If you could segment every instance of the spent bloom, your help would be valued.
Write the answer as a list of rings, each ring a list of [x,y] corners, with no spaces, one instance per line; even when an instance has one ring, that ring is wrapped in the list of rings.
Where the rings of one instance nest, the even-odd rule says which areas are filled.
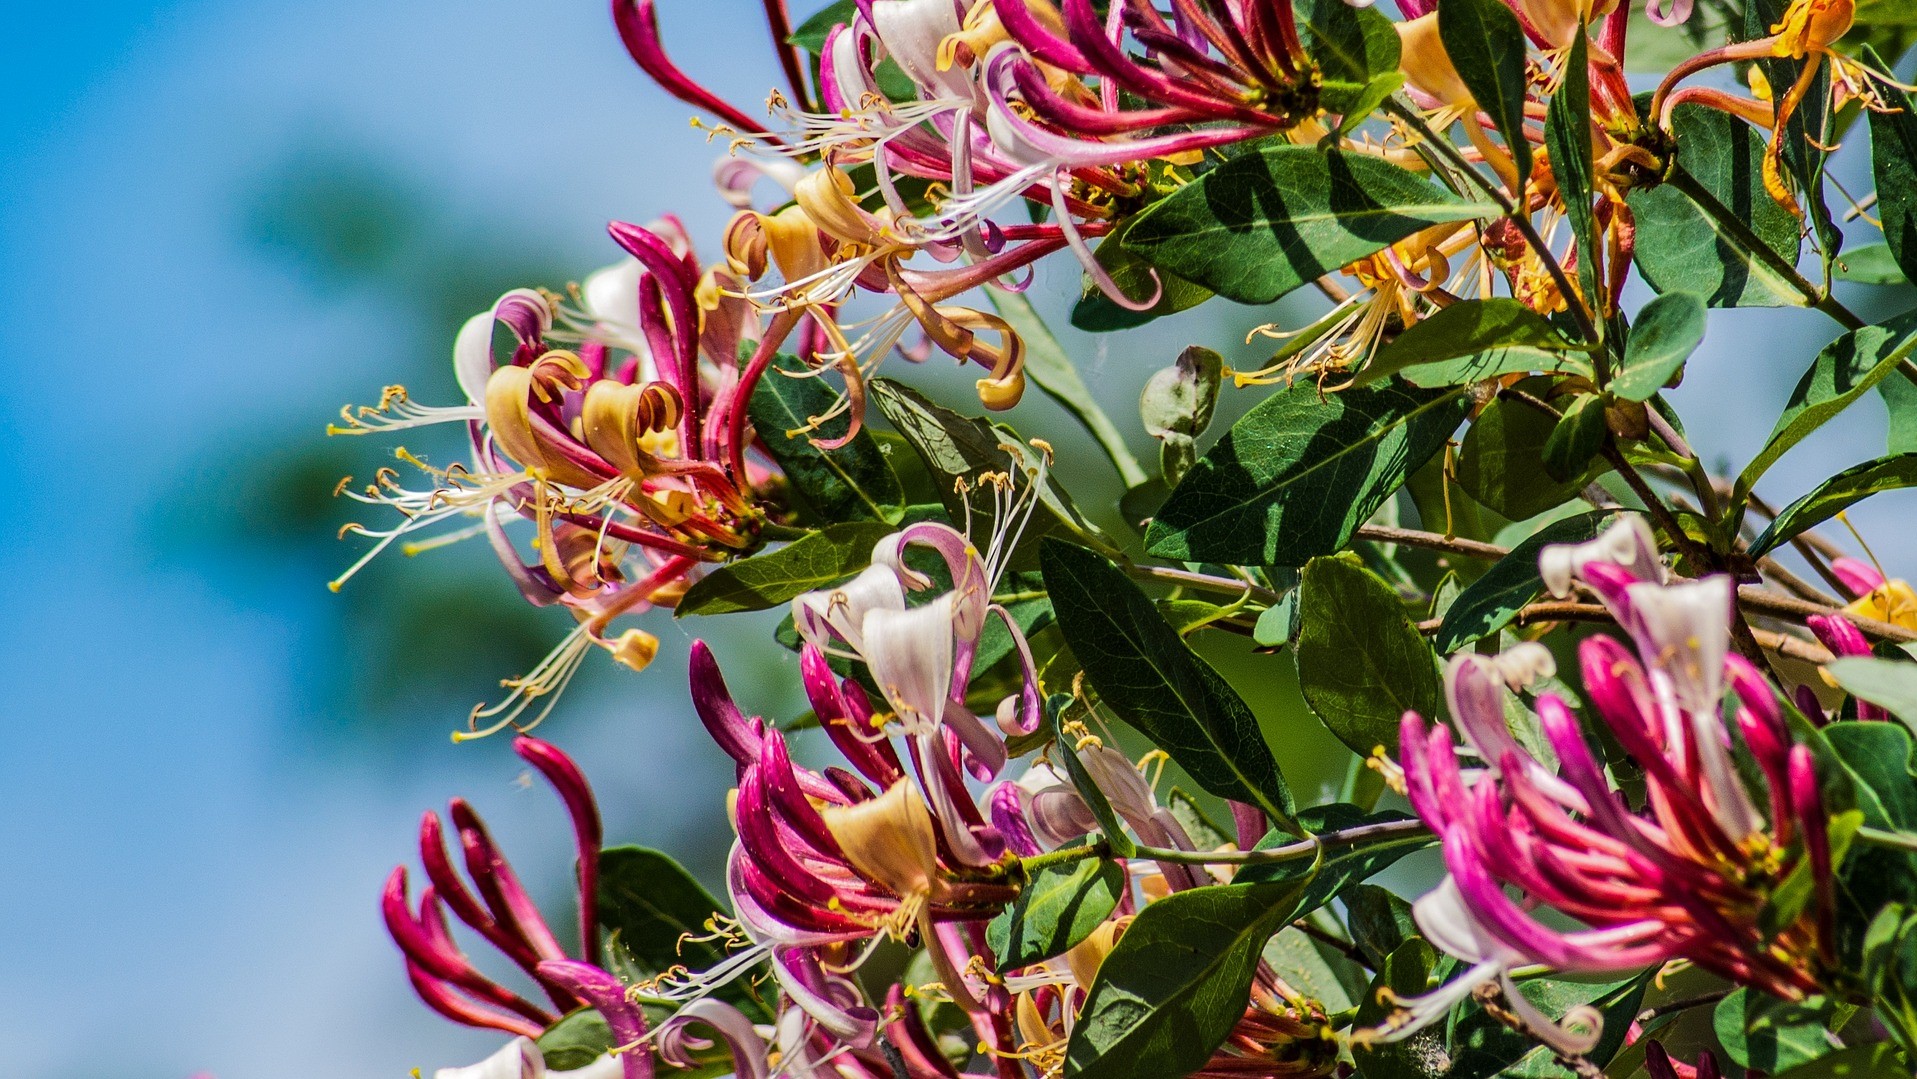
[[[1388,1034],[1399,1035],[1433,1021],[1480,986],[1499,981],[1510,1005],[1560,1052],[1580,1053],[1596,1042],[1598,1017],[1585,1009],[1554,1025],[1516,991],[1509,974],[1518,967],[1539,964],[1565,971],[1612,973],[1682,958],[1729,979],[1795,1000],[1818,990],[1821,965],[1831,957],[1832,868],[1826,817],[1809,748],[1791,743],[1780,704],[1760,672],[1729,649],[1730,579],[1670,580],[1641,519],[1627,516],[1591,544],[1545,549],[1546,582],[1565,589],[1573,580],[1599,597],[1631,638],[1632,648],[1609,636],[1589,637],[1578,647],[1584,686],[1598,717],[1644,774],[1645,796],[1635,807],[1616,789],[1571,706],[1550,692],[1535,698],[1542,737],[1558,761],[1553,768],[1519,744],[1506,724],[1503,677],[1496,660],[1468,653],[1453,657],[1444,680],[1450,709],[1476,766],[1467,767],[1449,729],[1407,712],[1401,749],[1407,795],[1417,813],[1442,839],[1447,879],[1413,906],[1419,925],[1435,944],[1470,964],[1467,971],[1434,992],[1407,1000]],[[1791,871],[1807,862],[1816,895],[1782,931],[1766,932],[1758,916]],[[1732,763],[1733,736],[1723,717],[1727,688],[1736,736],[1749,751],[1764,783],[1753,793]],[[1534,905],[1566,914],[1584,927],[1567,929],[1536,917]]]

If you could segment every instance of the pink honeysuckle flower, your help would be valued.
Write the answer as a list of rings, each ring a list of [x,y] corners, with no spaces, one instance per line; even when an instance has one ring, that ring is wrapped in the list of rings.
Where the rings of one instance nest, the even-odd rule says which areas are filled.
[[[1720,1079],[1721,1074],[1714,1054],[1708,1051],[1703,1052],[1695,1065],[1688,1065],[1672,1060],[1660,1041],[1653,1040],[1647,1043],[1645,1057],[1645,1070],[1650,1079]]]
[[[440,1014],[465,1025],[493,1028],[524,1037],[536,1037],[562,1014],[585,1003],[599,1008],[603,980],[589,976],[598,955],[597,861],[602,839],[600,816],[589,785],[573,760],[550,743],[523,736],[514,740],[514,750],[548,781],[567,810],[572,825],[579,875],[580,961],[568,956],[477,814],[461,799],[451,800],[450,815],[465,868],[463,878],[448,853],[444,825],[438,813],[426,812],[421,819],[419,849],[428,884],[421,892],[416,911],[409,902],[408,871],[401,865],[388,879],[381,901],[383,919],[403,955],[408,976],[422,1000]],[[551,1000],[551,1008],[536,1004],[479,971],[458,948],[446,916],[448,911],[528,975]],[[475,1067],[503,1068],[511,1056],[503,1054]],[[650,1064],[642,1073],[627,1065],[627,1077],[650,1075]]]
[[[754,384],[796,319],[780,316],[762,334],[759,317],[744,299],[728,295],[724,270],[701,275],[679,222],[668,217],[648,228],[614,222],[609,232],[630,257],[587,278],[576,307],[547,294],[519,288],[467,322],[454,345],[454,367],[468,403],[451,409],[416,406],[401,387],[389,387],[379,406],[345,411],[334,433],[361,434],[445,422],[465,423],[471,442],[471,462],[438,469],[401,450],[398,455],[432,481],[422,489],[407,488],[394,469],[384,469],[365,491],[340,490],[361,502],[397,510],[404,519],[389,529],[347,528],[379,540],[334,586],[389,545],[447,522],[477,518],[478,523],[416,547],[484,534],[522,594],[532,603],[565,605],[580,625],[498,704],[473,710],[473,732],[484,735],[514,723],[544,696],[535,724],[595,646],[638,670],[656,655],[657,638],[641,629],[610,632],[611,621],[658,604],[671,605],[704,565],[753,546],[762,517],[755,495],[770,475],[745,457],[752,438],[744,407]],[[523,521],[531,526],[536,557],[527,562],[506,526]],[[500,325],[511,331],[513,350],[502,362],[492,341]],[[748,343],[754,353],[742,370],[738,355]]]
[[[1589,637],[1578,646],[1585,690],[1597,715],[1645,775],[1645,803],[1633,808],[1612,784],[1571,708],[1552,693],[1535,699],[1541,732],[1558,763],[1554,769],[1521,747],[1508,732],[1496,665],[1480,656],[1454,656],[1446,674],[1447,700],[1481,766],[1467,769],[1448,729],[1407,712],[1400,737],[1406,792],[1416,812],[1442,839],[1447,881],[1413,907],[1420,925],[1436,945],[1472,964],[1466,974],[1427,995],[1403,1000],[1404,1011],[1374,1036],[1397,1037],[1435,1020],[1481,985],[1501,980],[1513,1007],[1527,1008],[1508,980],[1513,968],[1536,963],[1567,971],[1617,972],[1682,958],[1731,980],[1793,1000],[1814,992],[1831,953],[1832,881],[1827,823],[1809,748],[1792,744],[1781,706],[1762,674],[1728,649],[1729,581],[1669,580],[1641,523],[1629,517],[1591,544],[1547,550],[1541,559],[1547,582],[1564,589],[1573,577],[1597,593],[1632,638],[1636,654],[1611,636]],[[1803,914],[1778,934],[1766,934],[1758,920],[1773,888],[1806,859],[1817,891]],[[1735,726],[1764,780],[1765,810],[1760,811],[1730,761],[1730,733],[1722,718],[1727,687]],[[1532,1024],[1565,1053],[1595,1044],[1595,1016],[1578,1013],[1559,1026]],[[1585,925],[1568,931],[1533,916],[1532,907],[1548,907]]]

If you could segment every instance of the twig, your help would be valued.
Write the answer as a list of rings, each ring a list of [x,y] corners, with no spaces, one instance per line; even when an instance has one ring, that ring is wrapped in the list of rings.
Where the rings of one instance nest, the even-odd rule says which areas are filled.
[[[1666,1015],[1696,1007],[1715,1004],[1729,996],[1732,990],[1724,989],[1681,1000],[1669,1002],[1643,1010],[1636,1017],[1637,1023],[1646,1023]]]
[[[1740,607],[1754,612],[1801,621],[1812,616],[1841,617],[1849,621],[1861,631],[1872,636],[1901,643],[1917,640],[1917,633],[1894,624],[1850,613],[1839,608],[1810,602],[1755,586],[1743,586],[1738,589],[1737,599]]]
[[[1305,919],[1292,922],[1292,927],[1335,950],[1352,962],[1368,970],[1375,970],[1374,966],[1354,944],[1340,938]]]
[[[1251,583],[1174,568],[1130,563],[1123,567],[1131,576],[1177,584],[1191,588],[1236,596],[1248,596],[1268,605],[1276,603],[1283,597],[1269,589]]]
[[[1766,651],[1819,665],[1829,663],[1834,658],[1830,652],[1818,645],[1793,636],[1753,627],[1751,632],[1759,647]]]
[[[1843,605],[1843,601],[1826,593],[1800,578],[1774,559],[1768,556],[1759,560],[1758,565],[1760,571],[1802,599],[1834,607]]]
[[[1492,561],[1501,559],[1510,553],[1509,549],[1494,544],[1436,533],[1383,525],[1368,525],[1360,526],[1356,534],[1358,538],[1379,542],[1392,543],[1455,554]]]

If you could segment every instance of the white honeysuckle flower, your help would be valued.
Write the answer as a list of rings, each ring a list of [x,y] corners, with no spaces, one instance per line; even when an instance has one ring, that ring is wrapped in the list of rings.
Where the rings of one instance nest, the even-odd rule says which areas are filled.
[[[612,1055],[603,1055],[584,1068],[564,1071],[549,1071],[541,1054],[532,1040],[519,1036],[484,1061],[468,1066],[436,1069],[433,1079],[619,1079],[622,1073],[621,1063]]]
[[[1658,557],[1654,536],[1643,518],[1634,514],[1623,515],[1595,539],[1579,544],[1557,544],[1546,546],[1539,556],[1540,575],[1548,591],[1554,596],[1562,598],[1570,595],[1574,579],[1585,565],[1596,561],[1616,565],[1641,580],[1660,583],[1668,579],[1668,573]]]

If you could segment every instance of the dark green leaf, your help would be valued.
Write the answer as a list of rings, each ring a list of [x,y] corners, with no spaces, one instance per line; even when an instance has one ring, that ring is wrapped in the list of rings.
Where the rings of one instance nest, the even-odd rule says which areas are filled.
[[[982,419],[962,416],[930,401],[911,388],[888,379],[876,379],[869,384],[870,398],[912,446],[933,476],[951,520],[978,536],[991,535],[993,524],[989,499],[972,499],[970,521],[966,517],[966,504],[954,486],[960,478],[976,489],[982,474],[1011,472],[1024,484],[1029,471],[1037,466],[1037,451],[1031,449],[1009,428]],[[1049,476],[1040,493],[1041,509],[1027,529],[1021,551],[1029,549],[1057,521],[1071,521],[1089,529],[1061,487]]]
[[[1269,397],[1241,418],[1179,484],[1150,526],[1145,540],[1150,553],[1170,558],[1247,565],[1300,565],[1310,557],[1335,552],[1451,435],[1463,413],[1463,394],[1458,391],[1422,391],[1390,383],[1322,396],[1308,380]]]
[[[1464,590],[1447,611],[1434,643],[1438,652],[1446,655],[1471,642],[1494,633],[1509,625],[1519,609],[1534,599],[1543,588],[1538,569],[1538,557],[1544,545],[1585,542],[1599,534],[1611,519],[1609,511],[1598,511],[1562,518],[1539,529]]]
[[[1061,955],[1089,936],[1113,910],[1125,888],[1125,873],[1118,863],[1104,858],[1093,857],[1040,869],[1026,883],[1017,900],[987,925],[987,941],[998,960],[1000,973]]]
[[[1041,547],[1043,574],[1065,639],[1103,703],[1161,747],[1207,792],[1259,806],[1279,826],[1295,832],[1291,796],[1252,711],[1221,676],[1192,651],[1135,583],[1101,555],[1052,539]]]
[[[1318,65],[1321,80],[1320,103],[1329,112],[1341,114],[1370,112],[1363,107],[1370,87],[1379,79],[1396,73],[1400,62],[1401,42],[1391,21],[1373,8],[1356,8],[1341,0],[1296,0],[1295,6],[1300,38],[1307,52]]]
[[[1300,629],[1295,646],[1300,687],[1310,708],[1345,745],[1364,757],[1380,744],[1395,751],[1401,717],[1408,709],[1433,718],[1442,704],[1433,651],[1411,622],[1397,594],[1377,575],[1342,558],[1316,558],[1306,565],[1299,589]]]
[[[1591,125],[1587,35],[1577,32],[1563,61],[1561,84],[1549,103],[1545,132],[1545,143],[1554,175],[1578,251],[1577,270],[1582,293],[1587,298],[1599,297],[1604,286],[1599,277],[1598,260],[1583,253],[1598,251],[1596,221],[1592,203],[1595,181]]]
[[[1808,529],[1828,520],[1871,495],[1917,485],[1917,452],[1881,458],[1843,470],[1782,510],[1750,546],[1751,557],[1761,557]]]
[[[1516,163],[1522,187],[1531,172],[1531,148],[1524,126],[1524,109],[1528,99],[1527,41],[1522,27],[1513,11],[1499,0],[1443,0],[1438,6],[1438,32],[1446,54],[1478,105],[1491,115]]]
[[[1648,283],[1659,292],[1678,290],[1700,293],[1712,307],[1801,305],[1804,299],[1789,281],[1754,256],[1744,252],[1717,221],[1671,184],[1629,192],[1627,198],[1643,242],[1636,247],[1636,260]],[[1787,263],[1796,263],[1801,239],[1797,221],[1766,194],[1761,179],[1763,144],[1746,123],[1717,110],[1682,104],[1673,111],[1679,167],[1693,177],[1733,215],[1746,224]]]
[[[1220,825],[1210,819],[1194,798],[1177,787],[1173,787],[1167,797],[1167,807],[1198,850],[1214,850],[1234,840]]]
[[[1291,919],[1304,884],[1294,883],[1201,887],[1179,892],[1146,906],[1101,965],[1068,1043],[1064,1068],[1066,1079],[1161,1079],[1188,1074],[1204,1064],[1242,1017],[1264,942]]]
[[[1838,771],[1847,782],[1866,826],[1890,831],[1917,832],[1917,780],[1911,773],[1912,740],[1908,731],[1896,723],[1847,721],[1830,724],[1822,733],[1828,759],[1819,759],[1820,780],[1831,781],[1830,771]],[[1889,902],[1904,902],[1917,893],[1917,853],[1857,842],[1839,869],[1839,934],[1843,955],[1855,955],[1860,936],[1871,918]]]
[[[1784,174],[1793,183],[1795,197],[1828,257],[1837,253],[1844,239],[1830,215],[1824,195],[1827,149],[1842,137],[1832,125],[1833,108],[1830,66],[1814,53],[1801,57],[1780,56],[1768,50],[1755,62],[1771,85],[1801,96],[1801,102],[1786,122],[1776,126]],[[1768,38],[1783,19],[1793,0],[1745,0],[1742,40],[1755,41]],[[1782,105],[1783,92],[1771,96],[1774,110]],[[1797,86],[1808,67],[1809,80]],[[1879,62],[1872,65],[1881,70],[1886,68]]]
[[[1421,831],[1408,834],[1391,834],[1368,842],[1345,844],[1327,849],[1316,863],[1310,859],[1245,866],[1233,877],[1233,884],[1278,882],[1310,878],[1293,918],[1305,916],[1335,898],[1348,887],[1371,877],[1406,855],[1437,842],[1435,835]],[[1382,811],[1369,814],[1355,805],[1333,803],[1301,811],[1298,820],[1308,833],[1315,835],[1367,825],[1414,819],[1398,811]],[[1273,830],[1257,846],[1261,850],[1296,842],[1296,836]]]
[[[1405,382],[1418,387],[1437,388],[1471,384],[1512,374],[1536,372],[1578,374],[1588,379],[1594,375],[1591,365],[1582,353],[1569,351],[1552,353],[1530,348],[1509,348],[1430,363],[1418,363],[1404,369],[1401,376]]]
[[[585,1068],[615,1045],[609,1026],[598,1012],[590,1008],[582,1008],[565,1015],[539,1036],[535,1043],[548,1070],[569,1071]]]
[[[679,964],[696,971],[709,969],[728,957],[724,946],[714,941],[707,921],[727,910],[667,854],[635,845],[601,850],[597,894],[599,921],[610,948],[617,948],[630,967],[649,975],[662,973]],[[755,1015],[763,1014],[763,1005],[751,996],[750,978],[738,978],[716,992],[719,996]]]
[[[823,524],[862,519],[896,522],[906,505],[900,482],[871,434],[863,431],[844,447],[830,451],[820,449],[807,435],[795,433],[832,406],[836,394],[816,377],[792,377],[781,372],[807,370],[795,357],[781,356],[753,393],[749,406],[750,417],[767,450],[780,465],[790,485]],[[832,431],[812,432],[815,437],[828,438]],[[834,430],[842,432],[846,422],[835,421]]]
[[[1580,475],[1567,481],[1549,481],[1544,461],[1544,448],[1557,424],[1557,420],[1532,406],[1504,397],[1493,398],[1472,423],[1459,451],[1457,482],[1477,501],[1512,520],[1526,520],[1574,498],[1587,479]],[[1546,385],[1541,379],[1533,383],[1520,383],[1520,387],[1535,392]]]
[[[1460,301],[1415,322],[1370,361],[1355,380],[1355,385],[1368,385],[1406,368],[1508,349],[1525,352],[1540,369],[1549,367],[1557,361],[1550,353],[1567,350],[1572,346],[1541,316],[1516,299],[1499,297]]]
[[[1568,1070],[1557,1064],[1551,1051],[1530,1037],[1512,1031],[1480,1009],[1471,1008],[1460,1013],[1453,1024],[1450,1052],[1457,1060],[1445,1079],[1556,1079],[1568,1076]],[[1524,996],[1548,1015],[1560,1019],[1576,1007],[1589,1004],[1604,1017],[1599,1042],[1586,1058],[1600,1065],[1610,1060],[1627,1036],[1652,974],[1647,974],[1619,982],[1598,983],[1557,978],[1530,979],[1519,984]]]
[[[1733,505],[1741,505],[1764,472],[1788,451],[1887,377],[1917,349],[1917,312],[1910,312],[1880,324],[1847,333],[1822,350],[1799,381],[1764,446],[1739,475],[1732,498]]]
[[[1106,332],[1137,327],[1158,318],[1194,307],[1213,296],[1211,290],[1166,271],[1154,269],[1149,262],[1124,248],[1122,239],[1137,218],[1128,216],[1099,242],[1094,257],[1124,295],[1141,301],[1157,288],[1163,290],[1157,302],[1146,311],[1134,311],[1115,303],[1087,277],[1081,295],[1069,316],[1072,327],[1091,332]]]
[[[1119,858],[1130,857],[1135,851],[1135,845],[1103,792],[1077,755],[1073,739],[1067,735],[1064,726],[1066,710],[1074,706],[1073,698],[1063,694],[1055,694],[1046,702],[1053,736],[1053,748],[1068,778],[1081,796],[1099,827],[1112,854]]]
[[[1496,216],[1496,206],[1459,199],[1411,172],[1372,156],[1281,144],[1240,155],[1182,187],[1138,216],[1123,244],[1157,266],[1240,302],[1263,304],[1433,224]]]
[[[1741,1067],[1774,1073],[1803,1065],[1837,1050],[1825,1026],[1831,1019],[1829,1003],[1815,997],[1816,1003],[1788,1002],[1740,986],[1716,1006],[1713,1015],[1714,1030],[1731,1060]]]
[[[1656,297],[1641,310],[1629,336],[1624,361],[1607,388],[1619,397],[1640,402],[1649,400],[1672,379],[1704,338],[1707,320],[1706,307],[1701,297],[1689,292],[1672,291]]]
[[[674,611],[676,615],[711,615],[770,609],[788,602],[801,593],[835,584],[849,578],[868,565],[874,543],[892,531],[892,526],[881,522],[851,522],[829,526],[772,552],[729,563],[712,571],[689,588]]]
[[[794,29],[787,39],[788,43],[799,47],[815,56],[822,55],[825,42],[832,29],[841,24],[851,22],[858,10],[855,0],[834,0]]]
[[[1411,937],[1391,946],[1370,989],[1361,1002],[1353,1026],[1358,1029],[1372,1029],[1383,1023],[1390,1015],[1397,999],[1421,995],[1428,990],[1439,958],[1433,947],[1421,938]],[[1448,1063],[1443,1024],[1437,1024],[1399,1041],[1354,1044],[1353,1055],[1363,1079],[1428,1079],[1439,1072],[1434,1069]]]
[[[1407,941],[1417,936],[1419,931],[1409,903],[1386,888],[1370,884],[1353,884],[1342,891],[1349,930],[1356,945],[1376,969],[1383,969],[1390,954]]]
[[[1889,1042],[1877,1042],[1848,1048],[1786,1072],[1775,1075],[1773,1079],[1888,1079],[1902,1076],[1910,1071],[1910,1066],[1897,1046]]]
[[[1582,394],[1573,399],[1544,445],[1542,458],[1546,474],[1556,481],[1575,481],[1586,475],[1592,462],[1602,447],[1607,431],[1603,398],[1593,394]]]

